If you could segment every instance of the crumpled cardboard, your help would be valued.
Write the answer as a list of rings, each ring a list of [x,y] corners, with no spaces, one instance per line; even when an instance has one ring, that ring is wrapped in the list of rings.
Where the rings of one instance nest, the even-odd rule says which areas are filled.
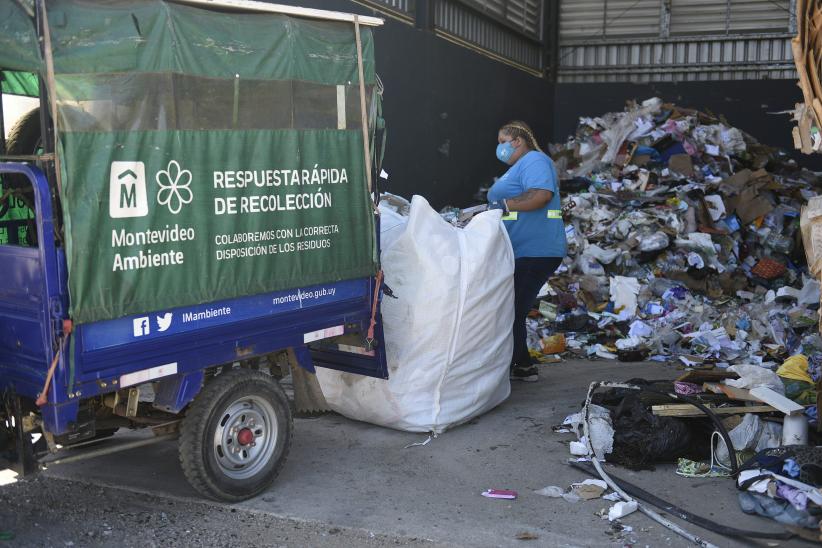
[[[822,196],[818,196],[810,199],[805,207],[801,209],[800,226],[807,261],[810,273],[819,279],[822,279]]]

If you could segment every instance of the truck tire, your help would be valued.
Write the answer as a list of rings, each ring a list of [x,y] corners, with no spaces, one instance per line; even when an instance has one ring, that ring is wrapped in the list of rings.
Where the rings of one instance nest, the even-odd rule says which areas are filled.
[[[21,116],[10,130],[6,143],[6,154],[11,156],[35,154],[41,146],[40,107],[37,107]],[[20,196],[29,208],[33,210],[33,191],[28,181],[25,177],[17,175],[5,175],[4,180],[4,190],[15,189],[22,192]],[[26,227],[26,237],[28,245],[36,245],[36,228],[32,222]],[[7,200],[0,202],[0,218],[7,214],[13,196],[8,196]]]
[[[39,107],[33,109],[22,116],[9,131],[9,135],[6,142],[7,155],[34,155],[41,145],[40,111]]]
[[[269,487],[282,469],[291,446],[293,421],[287,397],[275,379],[258,371],[239,369],[220,374],[198,394],[182,422],[179,444],[179,457],[185,476],[194,489],[208,498],[229,502],[241,501],[256,496]]]

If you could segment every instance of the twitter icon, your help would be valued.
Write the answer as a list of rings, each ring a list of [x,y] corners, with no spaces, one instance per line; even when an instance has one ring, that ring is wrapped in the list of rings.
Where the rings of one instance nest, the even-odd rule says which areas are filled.
[[[163,332],[169,329],[171,325],[173,315],[170,311],[161,316],[156,316],[156,320],[159,332]]]

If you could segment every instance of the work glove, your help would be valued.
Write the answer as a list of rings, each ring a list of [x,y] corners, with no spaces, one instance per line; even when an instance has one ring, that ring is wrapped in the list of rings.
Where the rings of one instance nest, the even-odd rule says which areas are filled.
[[[490,202],[489,201],[488,208],[490,210],[496,210],[494,209],[502,210],[503,216],[507,215],[510,213],[508,209],[507,204],[505,200],[499,200]]]

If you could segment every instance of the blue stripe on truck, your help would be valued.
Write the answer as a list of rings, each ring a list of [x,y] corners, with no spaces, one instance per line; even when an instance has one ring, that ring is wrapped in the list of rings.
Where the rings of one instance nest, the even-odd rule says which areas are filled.
[[[277,315],[291,311],[352,299],[369,297],[368,279],[351,280],[207,303],[200,305],[163,310],[83,325],[80,330],[85,351],[94,351],[147,340],[152,340],[177,334],[190,332],[209,327],[219,326],[245,320]]]

